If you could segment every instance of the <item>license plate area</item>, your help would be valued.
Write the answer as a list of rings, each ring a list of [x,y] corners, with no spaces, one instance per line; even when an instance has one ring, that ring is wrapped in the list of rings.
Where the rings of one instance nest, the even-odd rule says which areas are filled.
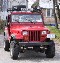
[[[55,34],[47,34],[47,38],[55,38]]]

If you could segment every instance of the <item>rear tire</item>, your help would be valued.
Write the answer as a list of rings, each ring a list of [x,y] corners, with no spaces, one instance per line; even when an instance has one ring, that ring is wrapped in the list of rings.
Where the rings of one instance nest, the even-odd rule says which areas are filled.
[[[48,46],[47,45],[47,49],[45,53],[46,53],[46,57],[49,58],[53,58],[55,55],[55,45],[53,41],[52,40],[53,44]]]
[[[9,51],[10,45],[9,41],[7,39],[4,43],[4,49],[5,51]]]

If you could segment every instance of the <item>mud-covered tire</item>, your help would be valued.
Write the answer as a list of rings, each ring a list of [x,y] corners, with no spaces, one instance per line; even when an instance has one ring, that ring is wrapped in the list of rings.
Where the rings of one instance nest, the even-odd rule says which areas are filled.
[[[53,58],[55,55],[55,45],[53,40],[52,42],[54,43],[51,45],[47,46],[47,49],[45,53],[46,53],[46,57],[49,58]]]
[[[7,39],[4,43],[4,49],[5,51],[9,51],[10,45],[9,41]]]
[[[13,60],[17,60],[18,59],[19,51],[19,46],[17,45],[13,46],[15,45],[11,45],[10,48],[10,55]]]

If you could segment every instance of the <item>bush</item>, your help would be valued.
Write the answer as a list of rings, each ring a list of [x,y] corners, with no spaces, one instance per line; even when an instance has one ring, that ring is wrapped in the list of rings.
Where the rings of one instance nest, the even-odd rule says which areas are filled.
[[[0,34],[4,29],[4,27],[5,21],[1,20],[0,21]]]

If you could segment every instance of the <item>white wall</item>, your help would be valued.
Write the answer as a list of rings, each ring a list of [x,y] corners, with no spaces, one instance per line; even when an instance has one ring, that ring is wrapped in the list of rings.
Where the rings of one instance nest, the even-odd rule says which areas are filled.
[[[39,6],[45,8],[53,8],[53,0],[39,0]]]

